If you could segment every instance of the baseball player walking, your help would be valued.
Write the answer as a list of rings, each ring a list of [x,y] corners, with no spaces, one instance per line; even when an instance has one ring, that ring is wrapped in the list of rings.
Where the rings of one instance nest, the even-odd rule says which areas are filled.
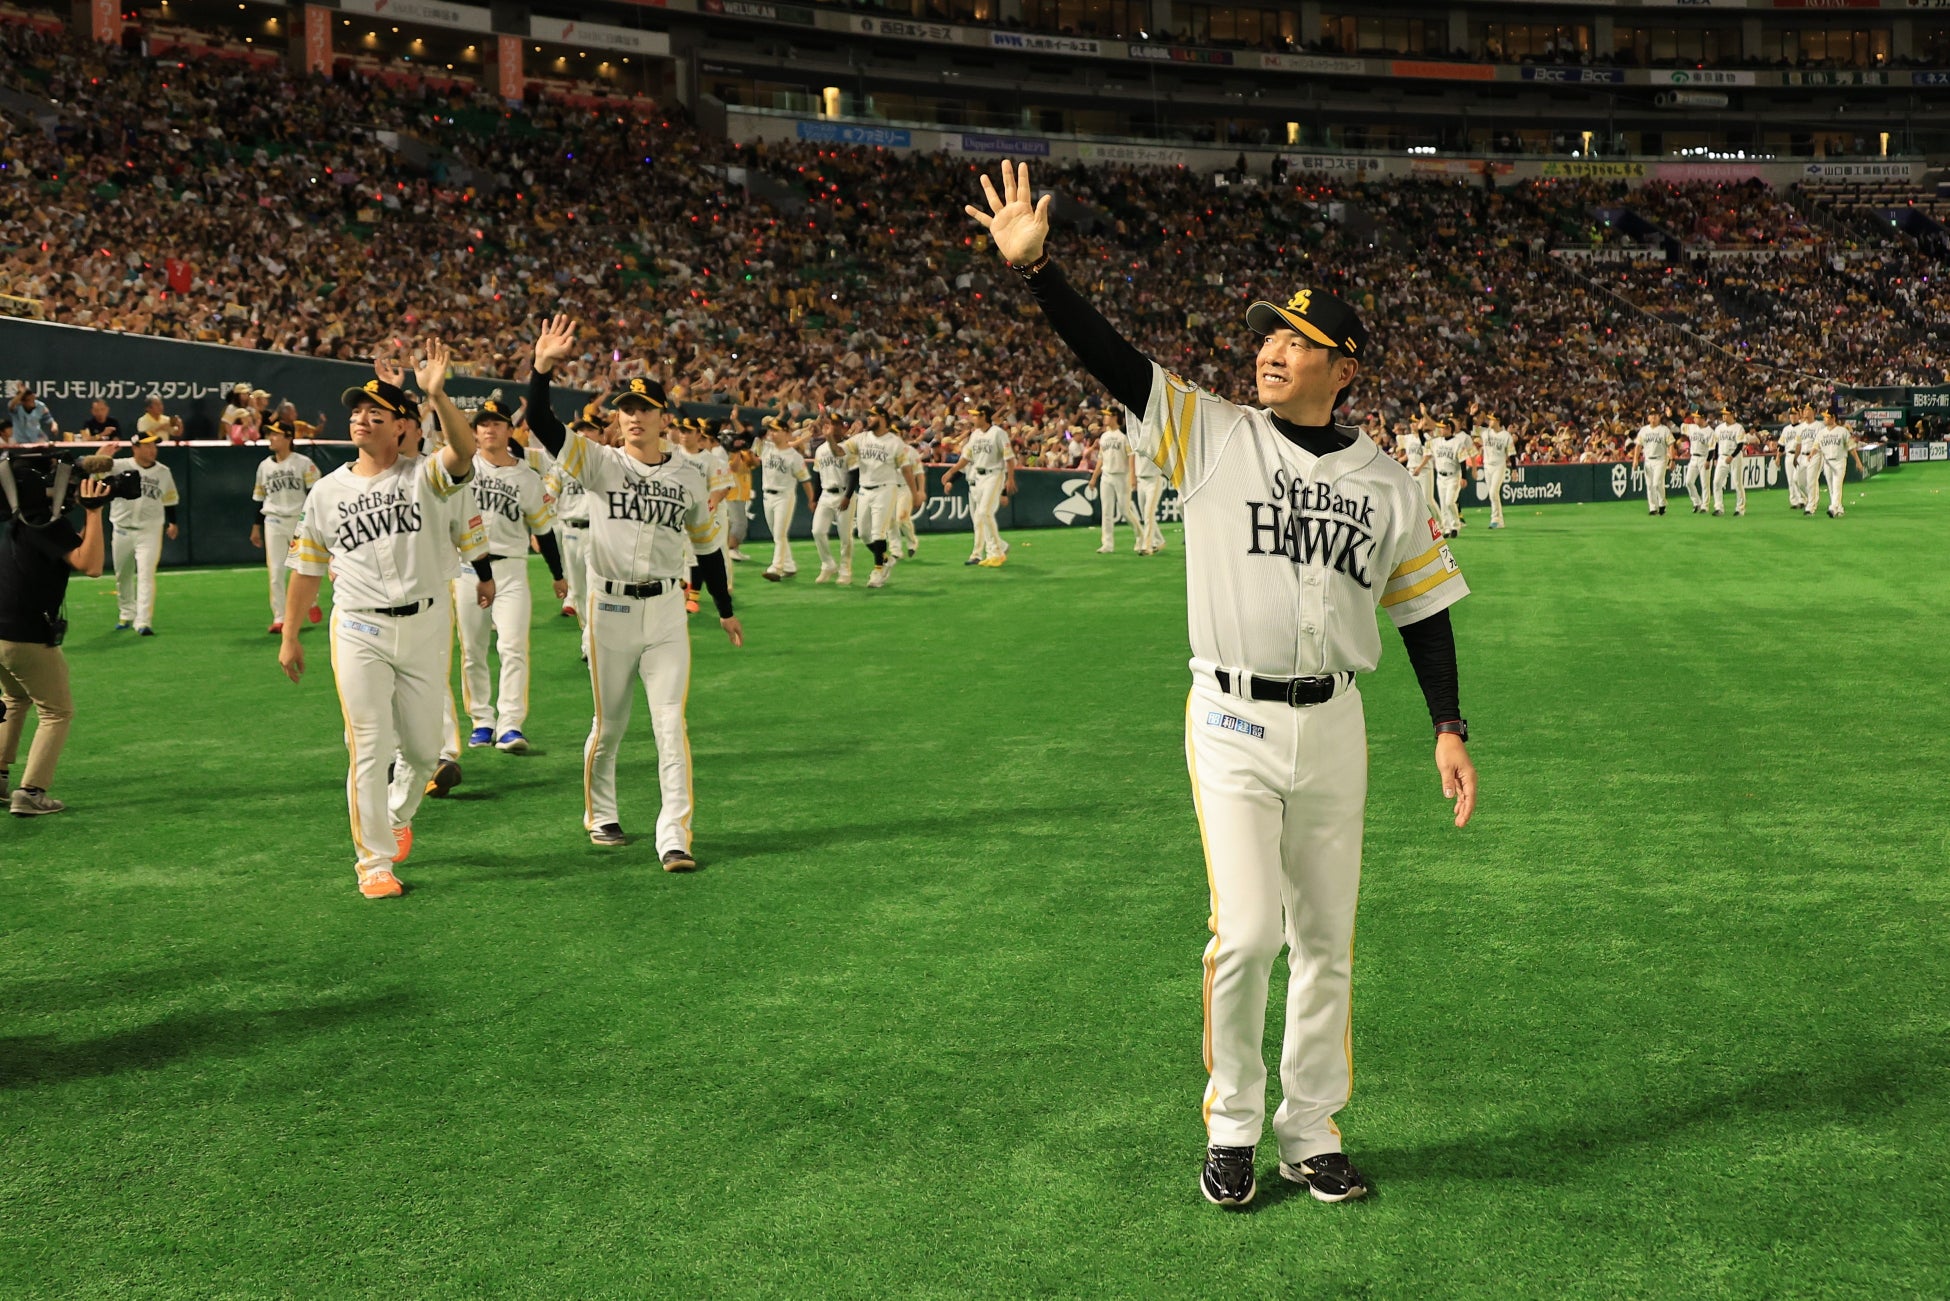
[[[1802,408],[1789,407],[1776,439],[1776,448],[1783,477],[1786,482],[1790,511],[1805,511],[1807,507],[1802,491],[1801,447],[1804,412]]]
[[[1004,161],[1002,194],[983,176],[987,207],[966,207],[1028,286],[1051,325],[1111,396],[1140,413],[1136,452],[1159,461],[1184,501],[1193,682],[1187,709],[1187,758],[1205,850],[1213,937],[1204,954],[1207,1151],[1199,1186],[1219,1206],[1244,1206],[1256,1195],[1255,1149],[1264,1125],[1266,1079],[1262,1049],[1271,967],[1284,942],[1290,973],[1280,1074],[1284,1099],[1274,1120],[1282,1176],[1327,1202],[1364,1196],[1369,1183],[1344,1154],[1335,1120],[1351,1091],[1351,954],[1366,797],[1366,734],[1357,674],[1373,669],[1382,651],[1374,611],[1385,608],[1400,632],[1436,723],[1435,760],[1457,827],[1469,821],[1477,788],[1457,699],[1454,641],[1446,609],[1468,591],[1412,477],[1356,429],[1336,427],[1331,416],[1358,374],[1369,340],[1354,310],[1323,290],[1300,289],[1283,304],[1253,302],[1245,324],[1262,338],[1255,363],[1258,407],[1239,406],[1183,381],[1143,355],[1071,287],[1045,250],[1050,197],[1033,202],[1027,167]]]
[[[1850,428],[1838,421],[1832,409],[1824,414],[1823,422],[1816,430],[1813,436],[1829,498],[1827,513],[1830,518],[1840,518],[1845,512],[1842,502],[1848,458],[1853,460],[1859,473],[1867,474],[1857,449],[1859,445]],[[1815,484],[1810,483],[1811,504],[1819,499]]]
[[[858,529],[875,561],[867,586],[871,588],[885,587],[896,556],[890,543],[897,494],[905,486],[916,510],[924,499],[924,490],[918,481],[919,457],[891,428],[891,413],[877,405],[869,412],[867,429],[850,437],[843,445],[859,467],[850,473],[848,495],[840,502],[843,510],[857,492],[860,499],[856,508]]]
[[[563,617],[576,617],[580,629],[587,630],[587,545],[590,503],[579,481],[563,472],[558,464],[552,464],[544,479],[544,489],[553,498],[564,573],[568,590],[562,605]],[[577,432],[595,441],[607,443],[596,423],[578,420],[573,427]]]
[[[799,495],[803,491],[810,512],[816,504],[804,455],[793,443],[791,430],[783,418],[775,416],[768,430],[768,437],[759,460],[764,498],[765,518],[775,541],[772,562],[762,575],[768,581],[779,582],[798,573],[789,537]]]
[[[955,475],[962,472],[967,480],[975,547],[964,564],[998,568],[1005,563],[1008,546],[999,533],[997,514],[1003,498],[1015,494],[1017,459],[1009,437],[999,425],[993,423],[991,409],[975,405],[969,413],[978,427],[966,440],[959,460],[942,475],[941,492],[948,493]]]
[[[1433,432],[1424,406],[1422,412],[1401,431],[1397,441],[1403,453],[1403,463],[1422,489],[1431,515],[1439,514],[1436,494],[1435,473],[1432,462],[1427,455]]]
[[[1633,451],[1633,464],[1643,466],[1649,515],[1663,515],[1666,511],[1666,473],[1669,453],[1673,440],[1672,430],[1664,421],[1662,413],[1654,409],[1647,412],[1646,423],[1636,432]]]
[[[156,582],[162,542],[179,537],[176,513],[179,497],[171,470],[159,461],[161,434],[154,432],[139,433],[128,457],[114,460],[113,472],[138,471],[141,481],[141,495],[136,498],[116,498],[108,511],[113,528],[112,551],[118,609],[117,631],[133,629],[141,636],[153,636]]]
[[[1711,473],[1711,454],[1713,447],[1711,427],[1705,424],[1701,412],[1694,408],[1679,431],[1688,442],[1688,460],[1683,480],[1691,501],[1693,513],[1703,513],[1708,509]]]
[[[250,545],[265,551],[272,616],[269,633],[281,634],[290,544],[303,511],[306,495],[321,475],[311,459],[293,451],[293,432],[273,417],[264,423],[260,432],[272,451],[257,467],[252,497],[258,504],[258,517],[251,527]],[[314,605],[307,613],[310,623],[321,622],[323,612]]]
[[[486,532],[495,590],[492,608],[484,610],[467,598],[466,579],[455,577],[454,604],[463,652],[462,669],[463,702],[472,723],[469,746],[492,746],[506,753],[525,753],[529,746],[524,731],[529,689],[529,649],[533,602],[528,576],[529,538],[533,536],[553,579],[555,598],[566,599],[568,588],[554,531],[553,503],[538,472],[511,442],[512,425],[506,407],[490,398],[472,416],[477,448],[471,491]],[[491,641],[499,655],[498,693],[487,663]]]
[[[819,494],[813,512],[812,532],[821,567],[816,583],[835,582],[839,585],[851,585],[855,533],[854,507],[849,494],[849,482],[859,471],[858,460],[842,439],[842,427],[839,419],[828,417],[824,422],[824,437],[814,455],[814,468],[819,481]],[[837,526],[840,546],[840,558],[835,562],[828,538]]]
[[[530,424],[536,436],[591,495],[591,615],[587,642],[596,715],[585,750],[584,828],[596,845],[625,845],[617,800],[616,763],[639,683],[648,700],[659,760],[660,807],[655,842],[665,871],[690,871],[698,865],[691,851],[693,805],[691,763],[685,717],[692,656],[683,594],[684,538],[689,536],[698,569],[733,647],[743,645],[743,628],[734,614],[723,548],[724,533],[709,504],[710,486],[694,459],[673,455],[662,440],[669,403],[658,381],[633,377],[609,399],[619,418],[622,446],[607,447],[564,428],[548,403],[552,366],[577,351],[575,322],[559,315],[546,323],[536,342],[529,400]]]
[[[1736,492],[1735,516],[1744,516],[1746,504],[1746,482],[1745,429],[1735,419],[1731,408],[1722,411],[1722,420],[1711,430],[1717,456],[1713,482],[1713,516],[1723,515],[1724,493],[1730,479]]]
[[[1448,538],[1456,538],[1461,525],[1458,503],[1460,499],[1468,436],[1459,430],[1452,435],[1446,422],[1437,420],[1426,444],[1420,469],[1433,463],[1437,488],[1436,496],[1442,534]]]
[[[1105,413],[1103,430],[1098,440],[1096,468],[1092,471],[1089,487],[1096,490],[1100,509],[1101,535],[1100,555],[1115,552],[1115,523],[1122,522],[1133,528],[1135,548],[1142,549],[1143,533],[1137,527],[1133,498],[1135,486],[1129,437],[1119,428],[1114,414]]]
[[[335,597],[330,622],[331,654],[349,754],[348,795],[360,893],[368,898],[397,897],[404,887],[391,868],[411,854],[413,818],[436,763],[451,660],[451,623],[439,617],[455,549],[432,504],[462,492],[474,469],[474,433],[467,420],[444,391],[450,350],[431,339],[415,370],[421,389],[437,413],[447,441],[440,453],[418,460],[401,457],[401,440],[417,431],[416,408],[400,387],[377,378],[342,394],[358,456],[312,487],[293,547],[279,664],[295,684],[307,667],[297,631],[329,572]],[[389,783],[389,762],[408,768]]]
[[[1503,491],[1509,480],[1509,465],[1515,454],[1515,439],[1510,431],[1502,427],[1492,413],[1484,413],[1478,435],[1482,450],[1483,466],[1491,513],[1490,529],[1501,529],[1505,527]]]

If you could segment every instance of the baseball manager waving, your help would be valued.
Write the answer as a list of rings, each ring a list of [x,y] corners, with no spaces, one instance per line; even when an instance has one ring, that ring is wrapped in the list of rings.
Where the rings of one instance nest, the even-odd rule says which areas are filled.
[[[1274,1121],[1282,1176],[1330,1203],[1365,1195],[1368,1183],[1344,1154],[1335,1118],[1351,1091],[1350,977],[1367,782],[1367,741],[1357,675],[1374,669],[1382,651],[1374,608],[1385,609],[1399,630],[1435,723],[1435,761],[1458,828],[1471,817],[1477,784],[1459,708],[1455,648],[1447,608],[1468,591],[1414,478],[1360,432],[1332,421],[1369,350],[1366,332],[1352,308],[1323,290],[1301,288],[1283,303],[1253,302],[1245,325],[1262,338],[1255,363],[1258,407],[1241,407],[1185,382],[1142,355],[1072,288],[1045,250],[1050,197],[1035,202],[1026,167],[1003,162],[1001,194],[984,175],[987,208],[966,207],[1023,279],[1057,333],[1112,396],[1143,418],[1130,442],[1163,469],[1183,501],[1193,682],[1187,708],[1187,759],[1207,863],[1212,938],[1204,954],[1207,1155],[1200,1181],[1205,1197],[1222,1206],[1244,1206],[1256,1193],[1254,1155],[1265,1121],[1263,1037],[1270,970],[1284,942],[1291,967],[1280,1075],[1283,1100]]]

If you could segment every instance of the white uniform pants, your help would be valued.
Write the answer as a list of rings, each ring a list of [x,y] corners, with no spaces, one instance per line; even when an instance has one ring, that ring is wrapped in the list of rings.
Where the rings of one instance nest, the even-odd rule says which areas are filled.
[[[1006,473],[999,469],[986,472],[972,471],[969,478],[969,496],[974,535],[973,554],[985,560],[1000,557],[1005,551],[999,531],[997,516],[1006,481]]]
[[[496,738],[511,730],[521,730],[526,717],[529,682],[529,643],[533,601],[525,557],[494,560],[495,597],[491,608],[483,610],[476,601],[474,579],[453,579],[453,597],[462,650],[463,704],[475,728],[488,728]],[[489,640],[493,641],[500,663],[498,697],[489,668]]]
[[[1791,508],[1803,508],[1806,504],[1803,485],[1802,456],[1797,452],[1788,452],[1783,454],[1782,464]]]
[[[118,528],[114,530],[112,550],[118,608],[118,623],[132,623],[139,628],[152,626],[155,603],[156,577],[163,540],[163,524],[150,527]]]
[[[344,717],[349,766],[347,789],[352,832],[361,872],[390,866],[395,851],[392,828],[411,825],[441,747],[442,698],[447,696],[451,654],[451,629],[438,600],[430,608],[410,616],[391,616],[334,607],[329,625],[333,673]],[[398,760],[390,787],[387,768]]]
[[[1504,523],[1503,487],[1509,482],[1509,472],[1507,464],[1496,466],[1485,466],[1484,471],[1489,498],[1491,523],[1500,525]]]
[[[796,514],[797,491],[795,483],[793,491],[779,492],[766,491],[764,495],[765,518],[774,540],[774,550],[770,570],[784,574],[797,573],[797,568],[790,544],[789,532]]]
[[[1834,514],[1843,514],[1843,496],[1847,465],[1846,461],[1826,460],[1817,456],[1809,459],[1820,462],[1822,474],[1825,480],[1829,499],[1829,511]],[[1815,484],[1810,483],[1811,503],[1818,500],[1819,494]]]
[[[1137,533],[1136,518],[1128,475],[1122,472],[1116,474],[1106,471],[1099,477],[1099,499],[1102,545],[1109,548],[1115,546],[1115,524],[1124,523]]]
[[[1164,539],[1158,518],[1166,480],[1162,477],[1150,478],[1140,475],[1137,481],[1138,546],[1142,549],[1155,551],[1164,548]]]
[[[1663,459],[1646,458],[1643,463],[1645,475],[1646,497],[1649,512],[1663,509],[1666,504],[1667,462]]]
[[[1811,514],[1818,504],[1820,489],[1820,477],[1822,458],[1816,454],[1807,454],[1802,457],[1798,472],[1800,480],[1803,509]]]
[[[589,529],[566,523],[556,531],[561,544],[564,575],[569,587],[568,601],[577,613],[579,627],[587,628]]]
[[[904,487],[893,485],[862,488],[854,505],[860,538],[865,542],[888,541],[894,520],[896,494],[907,491]]]
[[[283,620],[288,576],[288,563],[290,544],[300,517],[265,516],[263,534],[272,618],[275,623]]]
[[[1745,471],[1747,458],[1743,454],[1727,459],[1721,459],[1716,462],[1713,481],[1713,508],[1716,513],[1723,509],[1725,490],[1731,482],[1736,494],[1736,510],[1744,512],[1746,501]]]
[[[1430,516],[1435,517],[1440,513],[1436,487],[1436,471],[1430,466],[1414,476],[1421,485]]]
[[[1705,456],[1695,455],[1688,459],[1684,480],[1692,505],[1699,508],[1704,508],[1708,505],[1710,476],[1709,463]]]
[[[1207,864],[1212,938],[1204,952],[1205,1060],[1210,1077],[1202,1107],[1211,1145],[1252,1146],[1261,1138],[1265,1115],[1266,1074],[1262,1049],[1271,970],[1283,944],[1288,950],[1289,977],[1280,1076],[1283,1100],[1273,1123],[1282,1159],[1294,1162],[1342,1147],[1334,1118],[1351,1092],[1351,961],[1367,787],[1366,739],[1362,697],[1351,684],[1332,700],[1308,708],[1245,700],[1222,693],[1202,671],[1189,695],[1187,755]]]
[[[828,490],[821,494],[814,509],[812,527],[814,542],[823,569],[830,569],[836,566],[827,536],[837,526],[841,549],[838,568],[850,574],[853,554],[855,505],[849,504],[845,510],[840,510],[838,504],[845,492]]]
[[[912,492],[904,485],[897,491],[893,504],[894,519],[889,531],[889,540],[894,541],[903,541],[910,547],[918,548],[918,537],[913,518],[913,505]]]
[[[1445,533],[1457,531],[1461,525],[1458,505],[1462,482],[1461,474],[1437,474],[1437,501],[1440,527]]]
[[[602,579],[592,576],[589,660],[596,713],[585,749],[585,829],[619,822],[616,775],[617,757],[632,713],[634,693],[640,680],[648,702],[657,752],[661,803],[656,826],[657,853],[690,848],[692,811],[691,765],[685,718],[691,657],[687,620],[680,587],[672,585],[656,597],[628,598],[605,593]]]

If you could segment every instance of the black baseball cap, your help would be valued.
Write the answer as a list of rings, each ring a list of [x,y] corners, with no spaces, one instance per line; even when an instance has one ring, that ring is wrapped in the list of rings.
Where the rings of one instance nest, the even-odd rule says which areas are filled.
[[[1282,328],[1292,329],[1325,348],[1336,349],[1357,360],[1364,359],[1368,344],[1368,333],[1353,308],[1329,292],[1318,289],[1303,289],[1294,293],[1283,305],[1263,300],[1250,304],[1246,319],[1247,328],[1262,337]]]
[[[418,404],[399,387],[374,378],[360,386],[346,389],[341,396],[342,405],[350,410],[363,403],[371,403],[394,414],[416,418],[418,414]]]
[[[276,418],[271,418],[264,421],[260,429],[261,436],[267,437],[273,433],[280,434],[288,438],[295,438],[294,431]]]
[[[509,409],[500,399],[490,398],[482,402],[471,418],[471,423],[477,425],[485,420],[498,420],[512,424],[512,417]]]
[[[625,387],[609,399],[605,406],[616,410],[628,402],[638,402],[658,410],[668,410],[669,403],[663,386],[656,380],[643,377],[631,378]]]

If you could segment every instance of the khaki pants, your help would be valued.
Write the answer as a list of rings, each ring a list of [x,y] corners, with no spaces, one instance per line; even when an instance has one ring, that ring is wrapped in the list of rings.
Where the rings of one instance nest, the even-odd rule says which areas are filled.
[[[7,718],[0,726],[0,769],[10,768],[17,754],[30,701],[40,720],[20,785],[44,791],[49,788],[74,714],[68,667],[59,647],[0,640],[0,699],[4,699]]]

